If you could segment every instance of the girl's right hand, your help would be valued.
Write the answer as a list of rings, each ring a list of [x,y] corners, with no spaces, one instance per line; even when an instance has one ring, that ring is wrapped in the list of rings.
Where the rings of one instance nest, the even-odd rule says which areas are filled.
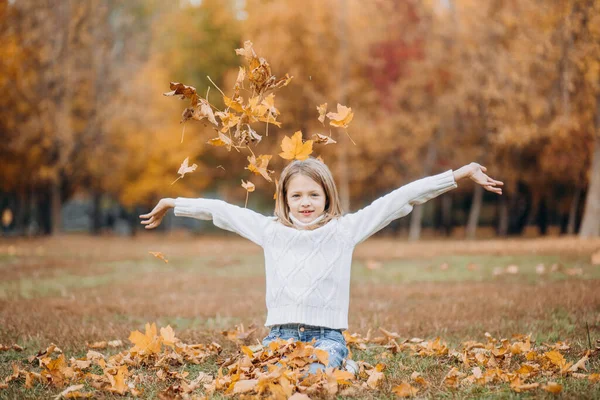
[[[175,207],[175,200],[170,198],[162,198],[158,203],[151,212],[147,214],[141,215],[139,217],[146,220],[141,221],[141,225],[146,225],[145,229],[151,229],[155,228],[160,225],[164,216],[165,216],[168,210]]]

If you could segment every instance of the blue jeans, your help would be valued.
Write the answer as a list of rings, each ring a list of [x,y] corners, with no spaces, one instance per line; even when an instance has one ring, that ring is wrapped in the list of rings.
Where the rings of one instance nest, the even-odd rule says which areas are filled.
[[[348,350],[346,346],[346,342],[341,330],[300,324],[287,324],[285,325],[278,325],[272,326],[269,334],[263,339],[262,346],[267,346],[273,341],[277,339],[287,340],[293,337],[296,341],[309,342],[315,339],[314,347],[328,352],[329,356],[329,363],[326,367],[342,368],[343,361],[348,355]],[[308,372],[313,373],[325,369],[325,365],[318,363],[312,363]]]

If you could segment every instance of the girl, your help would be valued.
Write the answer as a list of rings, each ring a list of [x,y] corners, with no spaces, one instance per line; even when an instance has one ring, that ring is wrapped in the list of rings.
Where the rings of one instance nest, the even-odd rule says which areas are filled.
[[[169,208],[174,208],[175,215],[213,221],[216,226],[237,233],[264,248],[266,275],[266,303],[268,312],[265,326],[270,327],[270,332],[263,342],[265,346],[275,339],[294,339],[307,342],[317,339],[313,346],[329,352],[329,367],[341,367],[348,353],[342,330],[347,329],[351,261],[354,247],[393,221],[410,213],[414,207],[457,187],[457,182],[468,177],[489,191],[500,194],[503,183],[487,176],[485,167],[473,162],[455,171],[451,170],[407,184],[378,199],[368,206],[354,213],[343,215],[337,190],[331,172],[325,164],[313,158],[292,162],[282,172],[277,193],[274,216],[270,217],[218,200],[207,199],[163,198],[149,214],[139,215],[147,229],[157,228]],[[311,367],[311,373],[325,367],[315,362]],[[346,369],[355,371],[356,365],[347,359]]]

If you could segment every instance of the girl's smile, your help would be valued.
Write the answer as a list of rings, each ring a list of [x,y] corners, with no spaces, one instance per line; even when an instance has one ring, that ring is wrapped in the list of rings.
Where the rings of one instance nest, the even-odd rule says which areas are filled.
[[[307,223],[312,221],[322,215],[324,211],[326,202],[326,197],[323,188],[316,182],[312,179],[302,174],[298,174],[291,178],[288,184],[286,198],[290,214],[302,222]]]

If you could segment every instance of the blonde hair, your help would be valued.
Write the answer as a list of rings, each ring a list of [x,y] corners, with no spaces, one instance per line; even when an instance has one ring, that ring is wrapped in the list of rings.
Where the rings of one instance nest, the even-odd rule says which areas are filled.
[[[278,184],[276,194],[276,201],[274,214],[279,222],[286,226],[295,227],[289,216],[289,207],[287,203],[287,190],[290,180],[297,175],[303,175],[313,180],[323,188],[326,200],[324,211],[324,218],[317,223],[307,228],[310,229],[316,229],[326,224],[333,219],[342,216],[342,211],[341,204],[336,186],[332,175],[328,167],[321,161],[311,157],[305,160],[296,160],[286,166],[282,172]]]

